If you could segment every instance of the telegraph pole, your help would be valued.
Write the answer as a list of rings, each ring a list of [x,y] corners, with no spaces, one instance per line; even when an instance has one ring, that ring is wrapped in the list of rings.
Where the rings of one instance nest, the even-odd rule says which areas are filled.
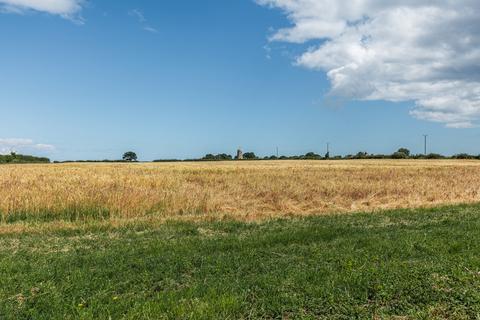
[[[329,151],[330,143],[325,144],[327,145],[327,152],[329,155]]]
[[[276,155],[278,159],[279,156],[279,149],[277,145],[276,150]]]
[[[424,139],[424,155],[427,155],[427,139],[428,135],[425,134],[423,135]]]

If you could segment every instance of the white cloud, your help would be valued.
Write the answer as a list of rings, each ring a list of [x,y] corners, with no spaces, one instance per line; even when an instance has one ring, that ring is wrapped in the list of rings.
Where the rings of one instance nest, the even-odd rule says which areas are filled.
[[[146,19],[144,14],[141,10],[137,9],[132,9],[134,10],[130,10],[128,13],[130,16],[135,17],[142,26],[143,30],[149,32],[154,33],[158,33],[158,30],[155,28],[149,25],[147,19]]]
[[[129,15],[137,18],[140,23],[146,22],[145,16],[144,16],[143,12],[138,9],[134,9],[130,11],[129,10]]]
[[[154,28],[149,26],[145,26],[143,29],[146,31],[153,33],[158,33],[158,30]]]
[[[295,59],[297,65],[326,72],[331,82],[331,94],[362,100],[415,101],[415,107],[411,114],[420,119],[444,123],[447,127],[459,128],[472,127],[480,117],[480,1],[476,0],[336,0],[256,0],[259,4],[283,10],[293,25],[288,28],[280,29],[271,36],[271,41],[284,41],[293,43],[318,42]]]
[[[32,139],[12,138],[0,138],[0,154],[8,154],[12,152],[33,152],[37,151],[46,152],[51,152],[55,150],[55,146],[47,144],[35,143]]]
[[[22,13],[26,11],[32,11],[43,12],[55,15],[58,15],[64,18],[80,23],[83,21],[79,15],[85,0],[0,0],[0,8],[5,12],[18,13]]]

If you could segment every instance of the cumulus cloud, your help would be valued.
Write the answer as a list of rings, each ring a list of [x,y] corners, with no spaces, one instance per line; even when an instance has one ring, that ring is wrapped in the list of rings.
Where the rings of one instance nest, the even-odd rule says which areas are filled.
[[[79,15],[85,0],[0,0],[0,7],[3,12],[18,13],[22,13],[26,11],[32,11],[43,12],[55,15],[81,23],[81,19]]]
[[[297,65],[326,72],[331,82],[331,94],[362,100],[413,101],[414,107],[410,114],[420,119],[443,123],[452,128],[473,127],[480,116],[480,0],[388,0],[255,0],[261,5],[281,9],[292,23],[291,27],[278,30],[271,36],[271,41],[283,41],[293,43],[316,43],[295,59]]]
[[[8,154],[12,152],[33,152],[31,151],[51,152],[55,150],[55,147],[52,145],[39,143],[35,143],[32,139],[12,138],[0,138],[0,154]]]

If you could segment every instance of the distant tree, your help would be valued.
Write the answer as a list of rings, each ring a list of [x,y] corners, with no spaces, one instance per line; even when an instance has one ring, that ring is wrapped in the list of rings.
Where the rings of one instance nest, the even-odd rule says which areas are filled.
[[[212,154],[206,154],[203,158],[202,160],[215,160],[215,156]]]
[[[122,158],[124,161],[128,161],[132,162],[133,161],[137,161],[138,158],[137,157],[136,153],[131,151],[127,151],[129,152],[125,152]]]
[[[221,161],[232,160],[232,156],[224,153],[215,155],[211,154],[208,154],[204,156],[201,160],[214,161]]]
[[[254,160],[252,159],[257,159],[257,157],[254,152],[247,152],[243,154],[243,158],[245,159]]]
[[[457,154],[452,157],[452,158],[457,159],[475,159],[475,156],[464,153],[460,153],[462,154]]]
[[[324,157],[326,159],[330,159],[330,154],[331,153],[327,152]]]
[[[401,153],[405,154],[408,158],[410,155],[410,150],[406,148],[401,148],[396,152]]]
[[[394,153],[393,153],[391,157],[391,158],[396,159],[404,159],[408,158],[408,155],[407,154],[403,152],[398,151]]]
[[[216,156],[217,160],[232,160],[233,158],[232,156],[224,153],[220,154],[219,154]]]
[[[313,152],[309,152],[304,155],[305,160],[306,159],[321,159],[321,156]]]
[[[368,153],[366,152],[358,152],[354,157],[354,158],[359,159],[364,159],[368,157]]]
[[[38,157],[27,155],[18,154],[13,152],[13,153],[6,155],[0,155],[0,163],[50,163],[50,159],[43,157]]]
[[[441,159],[445,158],[445,157],[439,154],[433,153],[431,153],[425,156],[427,157],[424,158],[429,159]]]

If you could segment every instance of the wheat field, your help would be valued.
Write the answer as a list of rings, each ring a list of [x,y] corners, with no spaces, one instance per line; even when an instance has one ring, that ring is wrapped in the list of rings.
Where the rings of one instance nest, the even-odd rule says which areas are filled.
[[[3,225],[29,221],[81,220],[98,219],[110,221],[146,218],[156,220],[176,218],[209,220],[231,218],[244,221],[301,215],[324,214],[399,208],[425,207],[448,204],[480,202],[480,161],[441,160],[435,161],[409,160],[355,160],[351,161],[279,161],[168,163],[96,164],[0,165],[0,212]]]

